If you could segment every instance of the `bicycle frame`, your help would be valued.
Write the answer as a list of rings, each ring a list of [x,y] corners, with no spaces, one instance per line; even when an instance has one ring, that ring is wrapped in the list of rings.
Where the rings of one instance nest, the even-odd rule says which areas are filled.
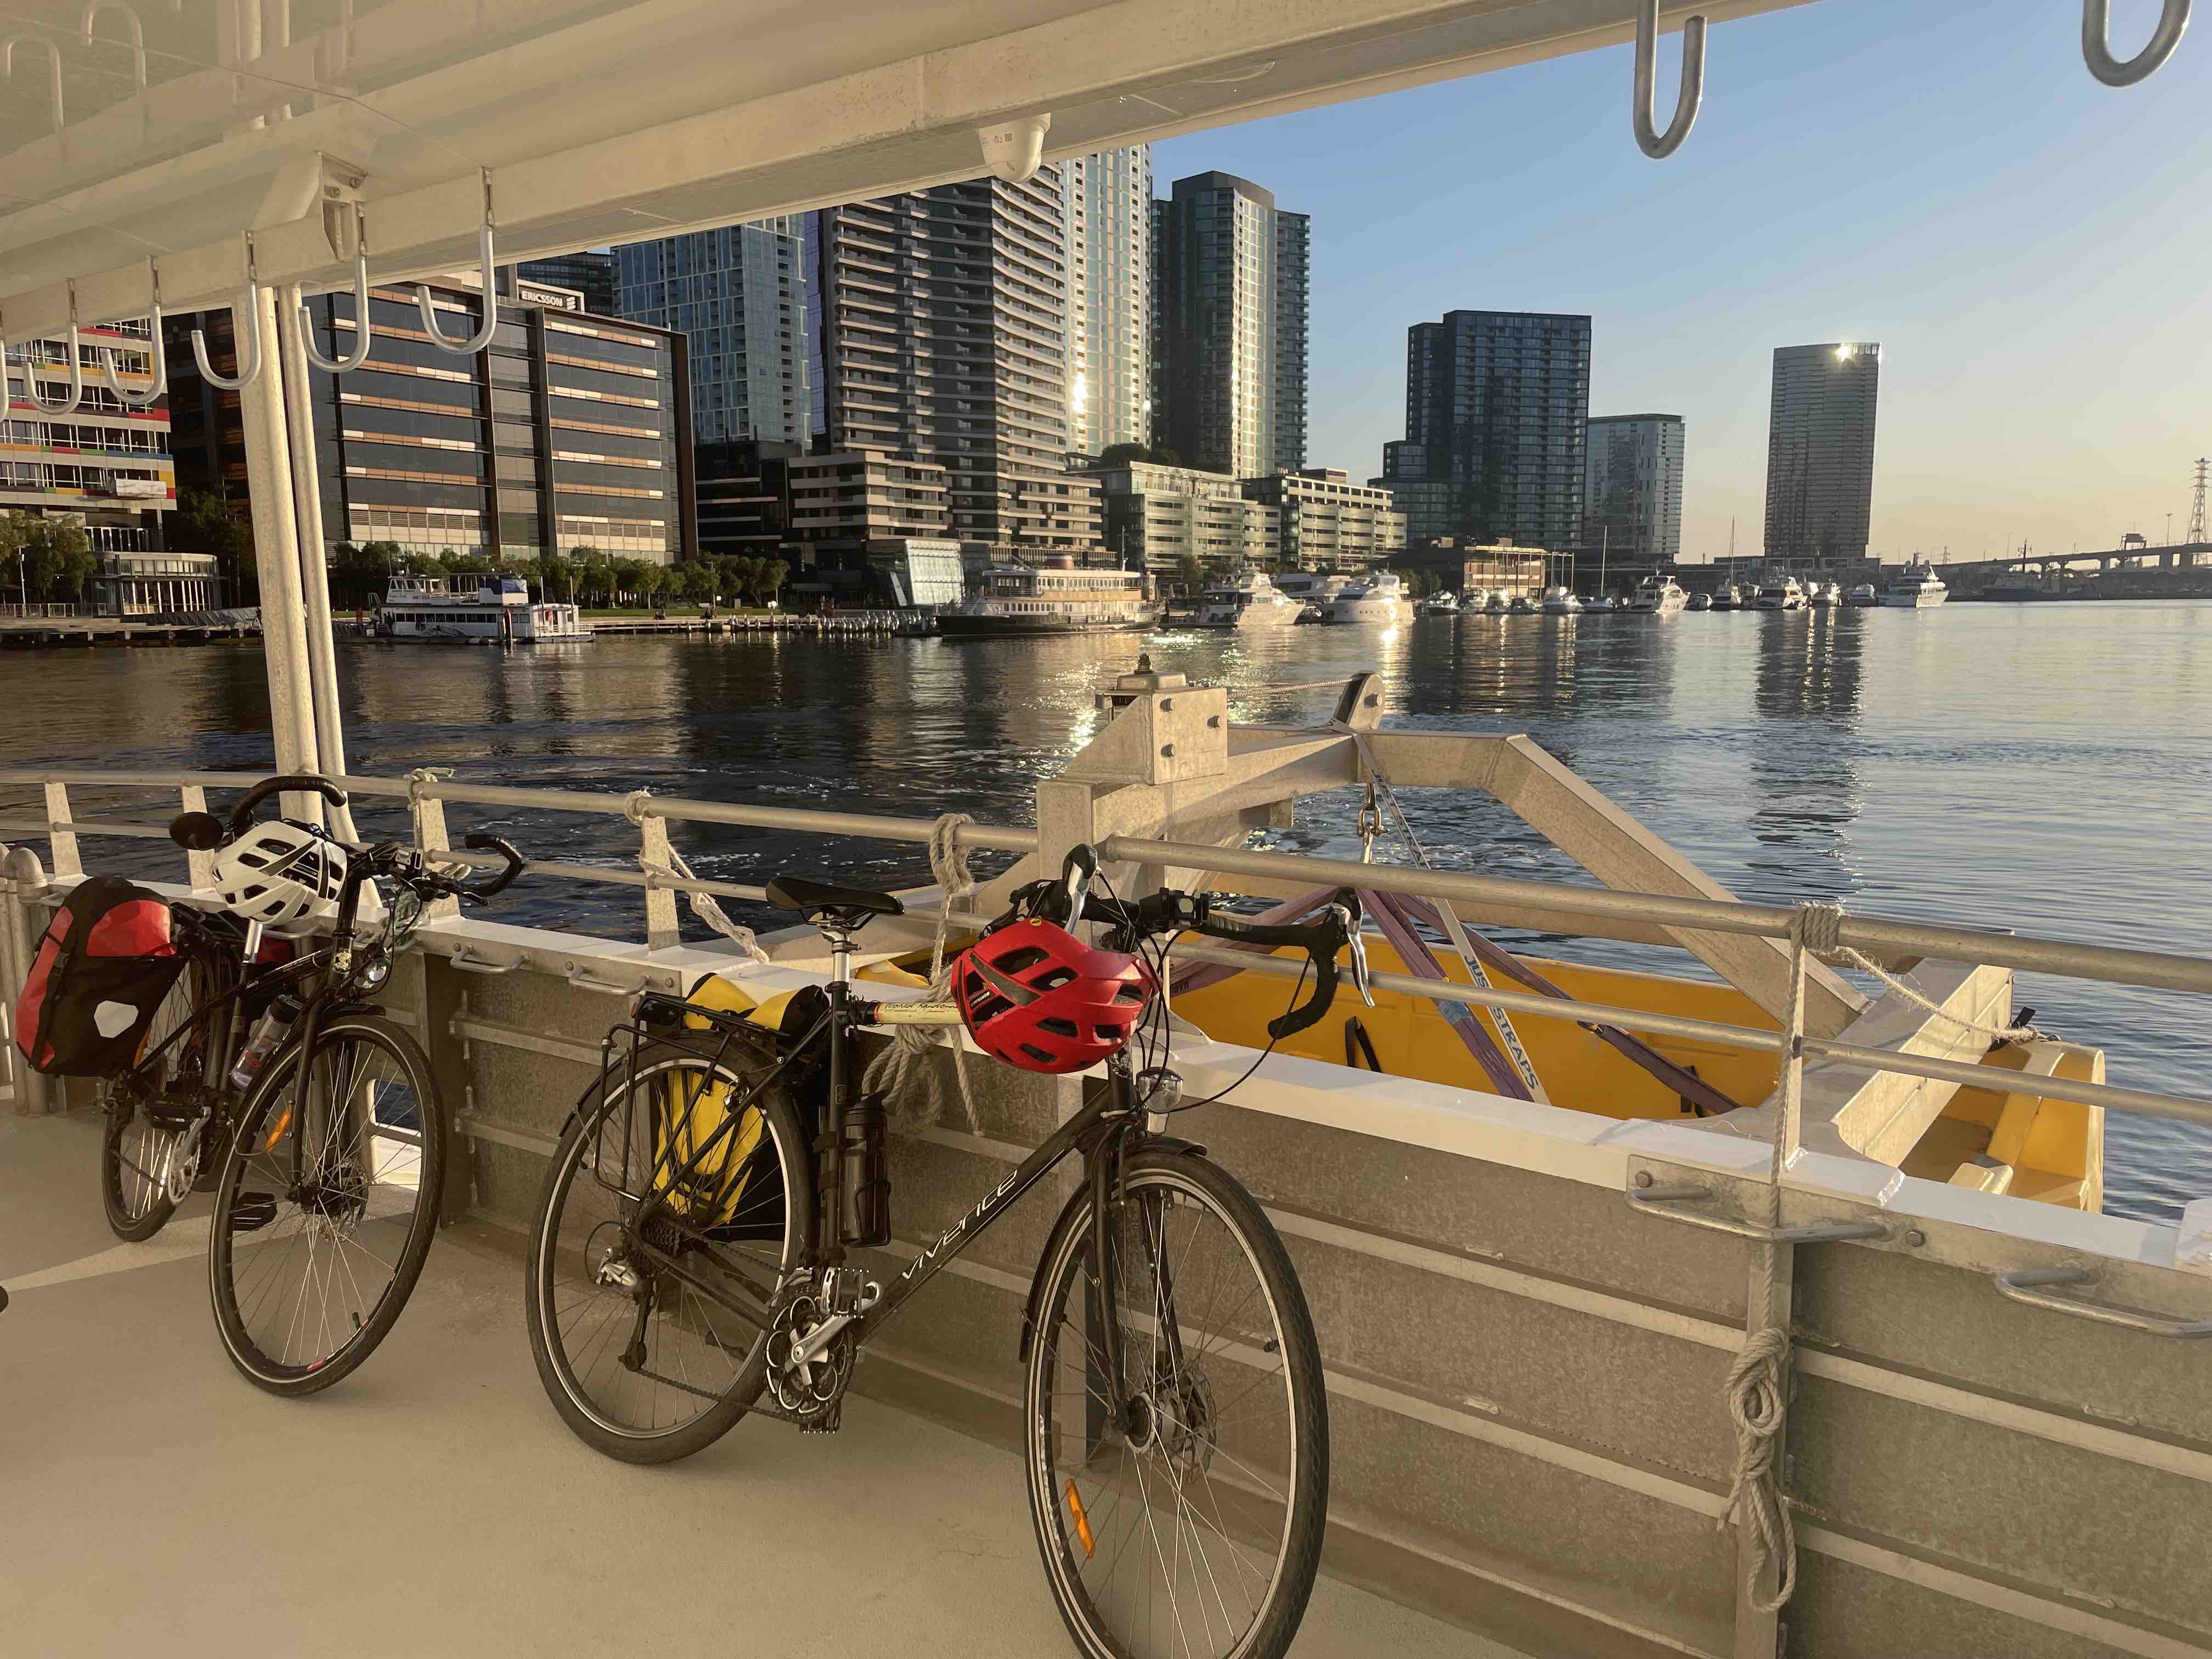
[[[828,1040],[830,1110],[812,1154],[811,1171],[821,1201],[805,1267],[839,1267],[844,1260],[842,1183],[838,1178],[837,1157],[852,1091],[852,1030],[870,1019],[877,1005],[852,1000],[846,982],[835,980],[826,988],[829,1006],[763,1075],[726,1106],[722,1121],[680,1164],[663,1150],[635,1194],[617,1188],[640,1205],[626,1230],[628,1247],[708,1299],[766,1331],[773,1322],[777,1287],[759,1282],[725,1261],[717,1271],[737,1284],[712,1281],[644,1237],[647,1222],[665,1215],[681,1231],[690,1231],[667,1200],[698,1168],[713,1168],[726,1139],[736,1134],[746,1105]],[[1035,1148],[1016,1169],[912,1261],[848,1326],[857,1349],[878,1333],[919,1290],[964,1250],[1073,1152],[1084,1154],[1092,1201],[1093,1242],[1102,1283],[1113,1282],[1110,1182],[1131,1139],[1150,1139],[1133,1103],[1133,1085],[1125,1056],[1109,1064],[1108,1088],[1091,1091],[1082,1108]],[[1101,1352],[1109,1366],[1116,1398],[1124,1372],[1115,1297],[1097,1298]],[[700,1048],[690,1051],[721,1066],[738,1028],[737,1021],[708,1014],[709,1024],[724,1034],[710,1056]],[[687,1119],[710,1082],[704,1079],[682,1108]],[[612,1054],[603,1048],[603,1073],[611,1068]],[[702,1013],[672,997],[667,1005]]]

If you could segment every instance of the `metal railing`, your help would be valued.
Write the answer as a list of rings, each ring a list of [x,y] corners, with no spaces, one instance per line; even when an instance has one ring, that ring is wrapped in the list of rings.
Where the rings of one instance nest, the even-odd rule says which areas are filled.
[[[396,779],[349,775],[335,781],[354,795],[410,804],[417,846],[456,863],[499,862],[450,848],[442,820],[445,804],[597,815],[636,824],[641,868],[558,861],[532,862],[534,875],[645,890],[649,945],[674,945],[673,895],[689,891],[758,902],[765,894],[758,884],[678,877],[665,870],[667,823],[713,823],[926,845],[939,826],[936,819],[749,805],[683,798],[487,785],[421,775]],[[1539,906],[1581,919],[1581,932],[1595,938],[1646,937],[1650,926],[1790,940],[1796,912],[1786,908],[1631,891],[1114,836],[1098,845],[1103,858],[1297,882],[1304,886],[1364,887],[1477,905]],[[1376,986],[1408,995],[1775,1054],[1789,1066],[1813,1058],[1973,1087],[2000,1087],[2014,1074],[1963,1061],[1657,1012],[1390,973],[1376,974]],[[1887,958],[1936,957],[2145,988],[2212,994],[2212,961],[2166,953],[1853,914],[1838,927],[1843,944]],[[243,789],[262,781],[258,772],[0,771],[0,787],[39,787],[45,792],[45,817],[0,817],[0,836],[41,836],[51,841],[56,876],[80,874],[77,836],[165,840],[166,826],[147,821],[74,816],[69,788],[177,789],[188,810],[199,807],[208,789]],[[2212,1100],[2039,1074],[2021,1080],[2043,1097],[2212,1126]],[[962,848],[1027,854],[1039,849],[1036,830],[964,822],[950,830]],[[1186,959],[1295,978],[1298,965],[1270,957],[1183,942],[1172,953]]]

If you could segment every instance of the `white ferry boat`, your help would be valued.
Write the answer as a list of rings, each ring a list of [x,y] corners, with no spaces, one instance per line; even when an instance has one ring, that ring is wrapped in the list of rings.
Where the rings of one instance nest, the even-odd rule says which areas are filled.
[[[456,592],[450,577],[402,573],[392,577],[375,617],[378,635],[392,640],[457,643],[585,641],[592,636],[575,605],[563,603],[532,603],[526,584],[520,578],[488,573],[476,579],[473,590]]]
[[[1194,625],[1204,629],[1268,629],[1295,626],[1304,605],[1301,601],[1280,591],[1265,572],[1242,572],[1231,580],[1208,586],[1200,598]]]
[[[1885,583],[1879,592],[1878,604],[1885,608],[1929,608],[1943,605],[1950,595],[1948,586],[1929,566],[1923,562],[1908,566],[1899,575]]]
[[[1669,575],[1655,573],[1644,578],[1628,600],[1626,608],[1632,612],[1669,616],[1682,611],[1689,602],[1688,593]]]
[[[1764,611],[1789,611],[1802,609],[1807,602],[1804,589],[1796,578],[1778,573],[1764,579],[1755,592],[1751,602],[1751,608]]]
[[[1364,581],[1346,586],[1327,605],[1325,620],[1330,623],[1352,624],[1399,623],[1411,620],[1413,610],[1400,578],[1393,571],[1377,571]]]
[[[1071,557],[1060,555],[1041,567],[994,566],[984,574],[981,592],[942,611],[939,617],[939,634],[948,638],[1049,635],[1144,629],[1153,626],[1159,608],[1146,597],[1144,574],[1110,568],[1078,567]]]

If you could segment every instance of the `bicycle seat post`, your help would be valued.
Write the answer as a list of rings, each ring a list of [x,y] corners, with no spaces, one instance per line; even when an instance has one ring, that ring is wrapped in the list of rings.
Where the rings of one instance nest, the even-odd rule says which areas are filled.
[[[260,919],[248,919],[246,924],[241,959],[244,963],[250,967],[258,956],[263,939],[264,924]]]
[[[831,979],[836,984],[843,985],[849,981],[851,975],[852,932],[841,922],[822,916],[817,919],[816,927],[830,946],[831,954]]]

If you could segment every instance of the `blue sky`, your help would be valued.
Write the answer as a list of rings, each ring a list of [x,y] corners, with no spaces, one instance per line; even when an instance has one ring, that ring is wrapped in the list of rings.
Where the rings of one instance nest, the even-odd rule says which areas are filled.
[[[1646,160],[1630,135],[1628,46],[1172,140],[1155,146],[1156,185],[1216,166],[1254,179],[1314,219],[1310,460],[1365,477],[1379,471],[1382,442],[1403,434],[1405,329],[1454,307],[1587,312],[1595,318],[1591,412],[1674,411],[1687,421],[1684,550],[1692,559],[1725,552],[1734,515],[1740,551],[1756,550],[1761,530],[1770,354],[1776,345],[1852,338],[1883,343],[1873,550],[1976,558],[2027,539],[2041,548],[2107,547],[2134,529],[2157,541],[2186,528],[2193,459],[2211,451],[2212,20],[2199,19],[2165,69],[2141,87],[2115,91],[2092,80],[2080,58],[2080,0],[1820,0],[1711,29],[1705,105],[1694,132],[1670,161]],[[2114,0],[2113,41],[2125,57],[2147,39],[2157,0]],[[1660,119],[1672,108],[1676,36],[1662,40]]]

